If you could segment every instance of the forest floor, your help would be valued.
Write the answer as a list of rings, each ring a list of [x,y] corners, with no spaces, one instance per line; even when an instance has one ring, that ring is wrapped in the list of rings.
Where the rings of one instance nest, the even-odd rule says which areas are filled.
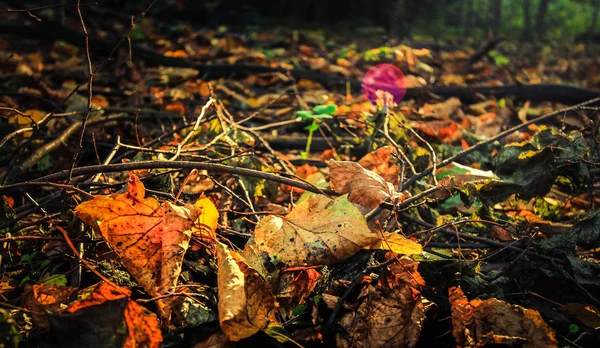
[[[75,16],[61,23],[22,13],[5,13],[0,28],[0,324],[4,346],[158,346],[328,346],[466,346],[498,344],[532,347],[600,347],[600,120],[600,63],[596,47],[583,44],[519,44],[506,39],[464,47],[402,42],[380,35],[338,35],[288,29],[237,32],[197,28],[137,16],[132,20],[116,13],[89,10],[81,19]],[[54,9],[48,8],[39,16],[52,17]]]

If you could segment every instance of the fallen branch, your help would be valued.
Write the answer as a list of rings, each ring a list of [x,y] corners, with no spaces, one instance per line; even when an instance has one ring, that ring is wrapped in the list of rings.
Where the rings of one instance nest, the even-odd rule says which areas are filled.
[[[185,169],[190,170],[194,169],[203,170],[210,172],[225,173],[253,177],[267,180],[303,189],[310,192],[338,196],[335,192],[329,189],[322,189],[308,183],[280,176],[276,174],[249,169],[235,167],[219,164],[182,161],[142,161],[138,162],[88,166],[75,168],[72,171],[72,176],[92,175],[100,173],[119,172],[146,169]],[[63,170],[63,171],[35,179],[29,182],[17,183],[8,185],[0,186],[0,193],[4,194],[10,192],[19,191],[28,186],[30,182],[54,182],[69,178],[69,170]]]

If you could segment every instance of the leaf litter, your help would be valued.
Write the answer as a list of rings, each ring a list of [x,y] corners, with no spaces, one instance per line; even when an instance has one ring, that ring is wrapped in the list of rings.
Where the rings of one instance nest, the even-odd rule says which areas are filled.
[[[563,105],[553,100],[525,100],[518,94],[417,95],[411,87],[461,87],[468,83],[507,87],[514,78],[531,84],[545,79],[569,84],[569,77],[552,68],[561,57],[548,56],[518,65],[518,51],[509,61],[483,60],[465,76],[457,73],[472,51],[438,51],[390,42],[386,46],[350,45],[338,36],[327,42],[317,34],[256,31],[252,39],[229,32],[181,30],[190,40],[171,41],[162,26],[150,21],[133,34],[148,45],[144,59],[177,59],[178,66],[149,66],[120,52],[107,68],[113,73],[94,81],[82,151],[73,172],[68,174],[77,145],[75,135],[89,95],[78,92],[60,105],[68,117],[53,116],[53,105],[75,87],[72,77],[86,77],[85,61],[72,42],[62,41],[40,43],[40,51],[26,52],[10,36],[1,38],[2,57],[9,57],[6,78],[29,77],[0,99],[2,118],[8,120],[8,137],[2,136],[1,154],[16,154],[11,165],[3,159],[0,219],[2,276],[0,294],[7,305],[0,317],[14,343],[42,341],[51,336],[64,346],[159,346],[166,341],[199,346],[228,346],[236,342],[259,345],[271,340],[303,346],[481,346],[494,344],[549,347],[573,343],[595,345],[600,293],[598,281],[598,134],[593,108],[576,107],[537,126],[530,120],[559,110]],[[370,68],[391,63],[405,73],[390,99],[385,93],[371,93],[372,104],[357,93],[356,83]],[[262,66],[260,73],[211,75],[210,65],[192,69],[191,61],[210,61],[224,68]],[[96,23],[103,38],[115,35],[109,23]],[[349,88],[343,91],[330,82],[344,76]],[[203,169],[203,175],[185,177],[183,170]],[[98,163],[106,165],[97,171],[77,172]],[[129,96],[136,94],[146,103],[138,108]],[[74,250],[87,264],[67,256]],[[509,127],[520,128],[491,141]],[[112,282],[100,281],[95,271]],[[590,64],[583,56],[576,64]],[[68,231],[65,238],[55,226]]]

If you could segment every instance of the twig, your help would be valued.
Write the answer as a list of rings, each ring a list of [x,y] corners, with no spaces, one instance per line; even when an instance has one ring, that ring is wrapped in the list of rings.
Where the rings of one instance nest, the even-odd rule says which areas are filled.
[[[72,173],[73,176],[87,175],[91,175],[104,172],[118,172],[145,169],[193,169],[247,176],[268,180],[303,189],[311,192],[338,196],[335,192],[329,189],[322,189],[310,184],[296,180],[280,176],[276,174],[249,169],[241,168],[218,164],[181,161],[141,161],[138,162],[88,166],[75,168]],[[33,180],[31,182],[53,182],[67,178],[69,174],[68,169],[63,171]],[[0,186],[0,193],[12,192],[23,187],[25,183],[17,183],[8,185]]]
[[[533,124],[547,120],[569,111],[577,110],[586,105],[595,103],[600,101],[600,97],[598,97],[569,107],[563,108],[516,126],[504,131],[493,137],[487,140],[479,142],[468,148],[442,161],[438,164],[437,168],[441,168],[481,148],[505,137],[517,131],[525,128],[532,124]],[[412,177],[403,186],[408,187],[415,183],[418,180],[433,172],[433,167],[429,167],[418,174]]]
[[[573,282],[577,287],[589,300],[593,302],[595,306],[600,308],[600,300],[599,300],[595,297],[572,276],[565,270],[558,265],[556,263],[553,259],[551,262],[555,268],[561,272],[565,277]]]
[[[179,156],[182,148],[189,140],[193,135],[197,129],[205,114],[208,107],[210,107],[215,100],[211,97],[206,104],[202,107],[200,115],[199,115],[193,128],[179,144],[177,145],[177,149],[175,155],[168,160],[172,161],[176,160]]]

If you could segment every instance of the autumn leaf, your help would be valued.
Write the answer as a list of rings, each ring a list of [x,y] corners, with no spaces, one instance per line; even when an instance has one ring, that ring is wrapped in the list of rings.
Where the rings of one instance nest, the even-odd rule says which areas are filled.
[[[219,322],[222,330],[231,341],[237,341],[249,337],[266,328],[271,323],[276,323],[274,312],[276,308],[275,298],[264,280],[257,271],[250,267],[238,253],[230,250],[222,243],[217,243],[218,267],[218,300]]]
[[[202,197],[196,201],[195,206],[198,210],[200,214],[197,219],[195,224],[192,228],[192,234],[197,237],[198,237],[203,241],[209,243],[215,243],[216,239],[216,230],[219,218],[219,214],[217,209],[210,199],[206,197]]]
[[[374,209],[387,199],[392,197],[396,194],[394,187],[380,176],[371,171],[367,170],[357,163],[349,161],[329,161],[328,163],[330,174],[330,184],[333,190],[340,194],[344,194],[348,193],[348,201],[355,203],[370,209]]]
[[[109,346],[129,348],[140,347],[160,347],[163,338],[156,315],[127,297],[132,293],[124,288],[116,288],[112,285],[103,282],[83,291],[80,295],[80,299],[70,304],[62,313],[50,315],[49,317],[52,327],[64,346],[98,347],[100,343],[104,346]]]
[[[153,198],[145,198],[145,188],[135,175],[130,174],[130,182],[126,193],[107,196],[99,196],[76,207],[75,213],[80,219],[100,233],[107,243],[120,257],[124,265],[136,280],[151,296],[155,297],[166,294],[175,286],[181,270],[184,254],[188,247],[193,225],[201,212],[192,204],[181,207],[166,202],[162,205]],[[172,299],[157,300],[161,314],[161,318],[168,321]]]
[[[405,237],[399,233],[390,233],[384,238],[368,247],[371,249],[389,250],[397,254],[410,255],[418,255],[422,254],[423,250],[422,245]]]
[[[424,306],[422,300],[420,288],[424,285],[424,281],[418,272],[418,263],[408,258],[404,257],[384,270],[381,275],[381,279],[376,286],[368,284],[365,297],[355,313],[351,313],[352,321],[344,321],[349,325],[345,327],[349,337],[341,346],[358,347],[398,347],[413,346],[417,344],[425,317]],[[338,335],[338,340],[342,339]]]
[[[482,301],[477,299],[469,301],[460,288],[452,287],[449,291],[449,297],[452,309],[453,334],[459,347],[481,346],[488,345],[506,345],[510,346],[517,345],[526,348],[559,347],[554,332],[543,320],[538,311],[524,308],[520,306],[507,303],[493,298]]]
[[[274,216],[269,216],[261,220],[255,229],[254,234],[247,244],[245,248],[253,248],[256,252],[268,254],[275,264],[281,263],[288,266],[327,265],[340,262],[352,256],[362,248],[379,240],[379,236],[369,230],[365,219],[359,210],[344,195],[333,200],[323,195],[314,195],[297,205],[293,209],[286,217]]]
[[[394,163],[392,154],[396,153],[395,147],[387,146],[383,146],[361,158],[358,162],[363,168],[370,170],[379,175],[385,180],[395,186],[398,185],[400,168]]]
[[[32,311],[32,316],[37,325],[45,328],[49,328],[49,323],[45,313],[57,311],[60,307],[60,306],[68,301],[71,294],[74,290],[73,288],[56,284],[48,284],[42,283],[40,284],[28,285],[27,284],[23,301],[23,306]]]

